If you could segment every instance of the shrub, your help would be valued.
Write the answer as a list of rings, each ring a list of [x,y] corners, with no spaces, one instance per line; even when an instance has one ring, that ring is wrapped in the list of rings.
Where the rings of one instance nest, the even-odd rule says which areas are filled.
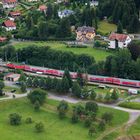
[[[88,117],[86,118],[84,123],[85,127],[90,127],[90,126],[92,122],[90,117]]]
[[[19,114],[15,113],[13,113],[9,115],[10,124],[13,125],[20,125],[21,123],[21,118],[22,118]]]
[[[59,117],[62,119],[65,117],[66,113],[67,112],[69,107],[67,102],[63,100],[62,100],[57,107],[57,109],[59,112]]]
[[[36,132],[38,132],[39,133],[44,131],[44,124],[41,122],[35,124],[35,128]]]
[[[77,123],[79,118],[77,114],[76,114],[74,111],[71,119],[72,123]]]
[[[109,112],[105,112],[102,116],[102,119],[107,123],[111,123],[111,122],[113,118],[113,113]]]
[[[39,111],[40,107],[40,104],[37,100],[34,105],[34,109],[35,111]]]
[[[35,102],[38,101],[41,106],[44,102],[45,102],[47,93],[45,93],[47,92],[41,89],[36,89],[34,90],[28,94],[28,98],[31,102],[33,104],[37,103]]]
[[[30,124],[33,123],[32,119],[33,118],[30,117],[26,118],[25,122],[26,124]]]

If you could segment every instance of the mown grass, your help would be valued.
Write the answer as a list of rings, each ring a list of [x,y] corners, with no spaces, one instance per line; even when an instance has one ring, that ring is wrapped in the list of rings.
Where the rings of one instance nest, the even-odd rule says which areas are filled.
[[[84,124],[80,122],[79,123],[74,125],[70,122],[70,118],[65,118],[64,120],[60,120],[56,111],[56,106],[60,103],[57,101],[51,100],[47,100],[47,101],[44,106],[43,106],[39,112],[35,112],[32,105],[31,105],[27,99],[23,98],[24,99],[17,99],[9,101],[1,102],[0,103],[0,124],[1,139],[4,140],[16,140],[14,139],[23,140],[63,140],[61,139],[70,140],[86,140],[93,139],[95,140],[102,133],[98,132],[91,139],[88,135],[88,129],[84,127]],[[112,111],[114,114],[114,118],[112,123],[110,127],[117,127],[115,126],[121,125],[128,120],[128,113],[108,108],[100,108],[99,110],[98,116],[101,116],[102,113],[108,111]],[[22,124],[19,126],[11,126],[8,121],[8,117],[10,113],[14,113],[12,112],[16,112],[22,115]],[[35,122],[39,122],[40,121],[44,122],[45,128],[45,132],[44,132],[40,134],[35,133],[35,129],[34,128]],[[30,116],[31,116],[34,122],[33,124],[25,124],[25,119]],[[70,104],[70,111],[72,111],[73,104]]]
[[[62,51],[71,52],[72,52],[76,54],[87,54],[94,57],[96,61],[101,61],[106,59],[106,57],[113,54],[113,52],[107,51],[103,49],[94,48],[91,46],[90,46],[86,48],[69,48],[66,46],[67,45],[61,42],[49,41],[44,42],[42,41],[31,42],[29,41],[27,42],[21,42],[13,43],[13,46],[17,49],[21,49],[25,47],[27,47],[33,45],[40,46],[38,47],[45,46],[49,46],[53,49]]]
[[[110,32],[112,32],[116,31],[117,27],[115,24],[108,23],[107,21],[100,21],[99,23],[98,30],[97,31],[103,34],[110,34]]]
[[[140,116],[133,125],[128,129],[127,134],[130,135],[137,135],[138,134],[139,136],[140,132]]]

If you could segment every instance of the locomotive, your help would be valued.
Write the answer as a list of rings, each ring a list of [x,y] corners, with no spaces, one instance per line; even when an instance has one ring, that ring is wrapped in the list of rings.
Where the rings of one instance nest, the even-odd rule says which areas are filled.
[[[140,81],[134,80],[125,79],[112,77],[100,76],[96,75],[92,75],[88,74],[88,82],[95,82],[99,83],[112,84],[116,85],[125,86],[140,88]],[[12,63],[7,63],[6,66],[8,68],[14,69],[18,69],[29,72],[36,73],[40,73],[45,75],[49,75],[61,77],[63,76],[64,72],[63,70],[59,70],[47,68],[34,66],[28,65],[24,65],[23,63],[23,65]],[[70,72],[71,77],[72,79],[76,79],[77,77],[77,73],[75,72]]]

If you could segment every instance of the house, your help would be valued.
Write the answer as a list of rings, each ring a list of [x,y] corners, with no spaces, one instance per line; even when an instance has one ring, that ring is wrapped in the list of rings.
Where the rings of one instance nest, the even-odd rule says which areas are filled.
[[[112,33],[109,37],[109,44],[108,48],[114,49],[119,48],[126,48],[131,41],[132,41],[130,37],[129,36],[129,35],[124,34]]]
[[[95,28],[87,26],[81,26],[83,27],[78,27],[76,31],[76,35],[77,34],[76,40],[82,42],[89,42],[94,40],[95,34]]]
[[[15,19],[21,16],[21,12],[19,11],[12,11],[14,12],[10,12],[8,16],[9,19],[14,21]]]
[[[14,8],[17,4],[17,0],[4,0],[2,1],[3,7],[4,8]]]
[[[47,6],[45,5],[40,5],[38,9],[40,11],[46,13],[47,9]]]
[[[6,42],[7,40],[7,38],[5,37],[1,37],[0,35],[0,43]]]
[[[5,20],[7,21],[3,22],[2,27],[6,29],[6,31],[9,31],[16,30],[16,24],[11,20]]]
[[[20,76],[20,74],[10,73],[4,76],[4,80],[11,81],[11,82],[15,82],[19,80]]]
[[[61,11],[58,11],[58,15],[61,19],[65,17],[67,17],[75,13],[73,12],[75,11],[69,10],[65,10]]]

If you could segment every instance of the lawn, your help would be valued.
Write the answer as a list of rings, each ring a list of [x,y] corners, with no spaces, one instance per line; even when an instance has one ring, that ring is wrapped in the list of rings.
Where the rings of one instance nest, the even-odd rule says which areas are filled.
[[[108,23],[107,21],[102,21],[100,22],[99,23],[98,30],[97,31],[103,34],[110,34],[110,32],[112,32],[116,31],[117,27],[115,24]]]
[[[128,129],[127,134],[130,135],[139,135],[140,133],[140,116],[133,125]]]
[[[11,92],[12,90],[16,90],[15,93],[16,94],[22,94],[21,90],[19,88],[13,87],[5,86],[3,90],[5,92]]]
[[[114,52],[110,52],[102,49],[93,48],[90,46],[87,48],[67,48],[65,44],[61,42],[47,41],[45,42],[41,41],[43,42],[39,41],[41,42],[25,42],[13,43],[13,47],[14,45],[16,49],[19,49],[30,46],[30,45],[45,46],[49,46],[53,49],[57,50],[66,51],[72,52],[76,54],[87,54],[94,57],[96,61],[98,61],[105,60],[107,56],[114,54],[112,53]]]
[[[60,120],[56,112],[56,107],[59,102],[52,100],[48,100],[46,104],[41,108],[40,112],[36,112],[34,111],[32,105],[26,100],[28,99],[16,99],[14,100],[7,101],[3,102],[0,102],[0,124],[1,139],[4,140],[16,140],[14,139],[23,140],[73,140],[91,140],[96,138],[102,133],[97,133],[93,138],[89,138],[88,133],[88,129],[84,127],[83,123],[73,124],[71,124],[70,119],[71,118],[67,118],[63,120]],[[128,120],[128,113],[112,109],[106,108],[100,108],[100,110],[98,114],[100,116],[103,112],[110,111],[114,113],[114,117],[113,122],[111,126],[114,127],[121,125]],[[8,115],[13,112],[17,112],[22,115],[22,124],[19,126],[10,126],[9,122],[8,121]],[[45,127],[45,132],[44,132],[40,134],[35,133],[34,127],[35,123],[31,124],[25,124],[25,119],[30,116],[31,116],[34,122],[38,122],[41,121],[44,123]],[[71,103],[70,107],[71,109],[73,105]]]

